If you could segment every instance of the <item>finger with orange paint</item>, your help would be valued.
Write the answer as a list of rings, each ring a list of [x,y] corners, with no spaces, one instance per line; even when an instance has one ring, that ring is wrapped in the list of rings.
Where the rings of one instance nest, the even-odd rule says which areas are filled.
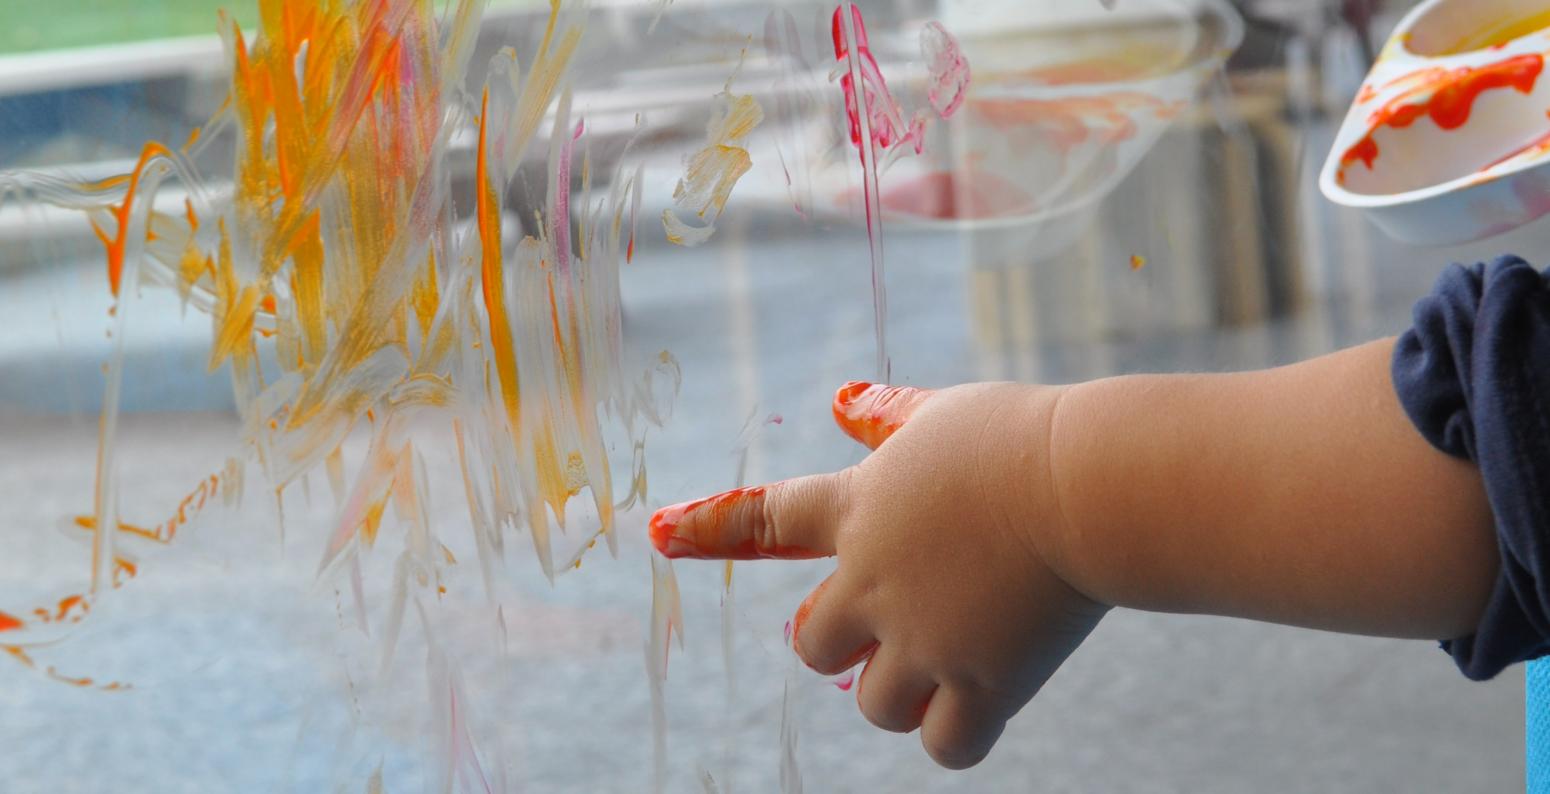
[[[837,392],[833,405],[834,420],[845,433],[874,450],[859,465],[837,472],[735,491],[662,509],[650,521],[655,548],[670,557],[725,559],[838,557],[837,570],[805,599],[791,623],[797,655],[812,669],[830,676],[867,662],[854,688],[860,711],[870,723],[894,732],[922,730],[922,740],[932,756],[948,766],[968,766],[982,758],[1016,708],[1026,702],[1106,610],[1066,585],[1046,561],[1043,539],[1058,521],[1048,485],[1041,478],[1049,415],[1057,389],[1000,384],[963,386],[938,391],[850,382]],[[992,692],[1013,706],[988,707]]]
[[[815,559],[834,555],[830,513],[840,490],[835,475],[818,475],[761,486],[741,488],[710,497],[664,508],[653,514],[648,527],[654,546],[669,558],[740,560],[767,559]]]
[[[836,423],[847,435],[871,449],[875,450],[905,423],[921,405],[933,395],[935,391],[903,386],[891,386],[852,381],[841,387],[835,395],[832,409]]]

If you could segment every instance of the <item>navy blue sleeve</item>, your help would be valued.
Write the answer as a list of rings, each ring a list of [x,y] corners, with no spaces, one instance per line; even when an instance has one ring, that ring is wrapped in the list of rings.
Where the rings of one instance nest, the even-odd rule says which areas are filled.
[[[1464,674],[1475,681],[1488,679],[1515,663],[1550,655],[1550,411],[1550,280],[1518,257],[1505,257],[1493,263],[1450,267],[1438,280],[1432,293],[1415,305],[1414,327],[1398,340],[1392,366],[1393,381],[1406,412],[1425,438],[1441,451],[1479,464],[1495,521],[1502,566],[1487,607],[1474,635],[1442,642]]]

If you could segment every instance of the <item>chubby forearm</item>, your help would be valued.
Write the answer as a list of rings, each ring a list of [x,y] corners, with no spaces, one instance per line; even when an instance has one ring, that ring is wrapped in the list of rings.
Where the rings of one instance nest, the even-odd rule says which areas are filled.
[[[1215,614],[1372,635],[1441,639],[1469,634],[1484,608],[1498,565],[1491,513],[1477,468],[1431,448],[1410,424],[1394,392],[1389,373],[1391,338],[1284,368],[1251,373],[1120,377],[1068,387],[1060,396],[1050,426],[1050,477],[1061,516],[1056,564],[1068,582],[1101,603],[1152,610]]]

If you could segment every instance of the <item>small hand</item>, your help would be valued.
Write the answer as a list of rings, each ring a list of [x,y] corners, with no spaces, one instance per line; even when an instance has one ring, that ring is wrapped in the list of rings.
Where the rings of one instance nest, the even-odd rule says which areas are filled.
[[[873,725],[901,733],[921,728],[925,750],[942,766],[965,769],[984,759],[1012,717],[1091,631],[1107,608],[1082,595],[1059,576],[1064,530],[1047,455],[1050,424],[1060,389],[1001,384],[977,384],[936,391],[851,383],[836,393],[834,415],[844,432],[876,451],[859,464],[843,471],[743,489],[662,509],[649,522],[653,543],[661,553],[674,558],[733,559],[838,557],[838,569],[805,599],[793,620],[794,646],[806,665],[830,676],[867,661],[856,689],[860,710]]]

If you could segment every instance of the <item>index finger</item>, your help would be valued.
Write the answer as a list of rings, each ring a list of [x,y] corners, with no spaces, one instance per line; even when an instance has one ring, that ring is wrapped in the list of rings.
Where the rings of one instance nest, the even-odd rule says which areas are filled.
[[[662,508],[650,518],[650,538],[658,551],[670,558],[741,560],[764,559],[814,559],[835,554],[834,540],[842,488],[839,476],[830,474],[805,477],[766,485],[738,489],[706,498]]]

